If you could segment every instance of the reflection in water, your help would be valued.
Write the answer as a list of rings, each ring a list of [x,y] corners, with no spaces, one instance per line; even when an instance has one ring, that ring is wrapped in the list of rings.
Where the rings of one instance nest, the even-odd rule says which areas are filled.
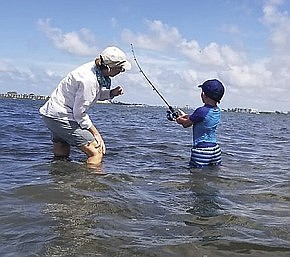
[[[81,162],[73,161],[70,159],[62,159],[60,160],[54,160],[51,164],[50,169],[50,173],[53,175],[64,175],[65,173],[70,174],[74,172],[80,173],[81,172],[87,172],[93,174],[97,174],[102,175],[104,174],[103,169],[102,163],[97,165],[88,165],[84,162]]]
[[[72,155],[77,162],[50,162],[51,154],[51,144],[48,130],[38,126],[41,121],[37,111],[39,107],[37,101],[0,101],[2,113],[1,160],[0,228],[1,232],[0,256],[129,256],[142,257],[147,256],[170,257],[215,256],[288,257],[290,252],[289,217],[290,200],[289,161],[290,136],[289,129],[290,115],[259,115],[224,113],[219,135],[224,154],[223,159],[224,165],[216,169],[194,170],[191,175],[187,164],[191,145],[189,141],[191,130],[185,130],[157,117],[164,117],[164,108],[114,105],[98,105],[92,115],[93,120],[98,120],[100,114],[107,118],[105,122],[100,124],[100,130],[107,140],[108,149],[103,166],[90,169],[82,162],[84,155],[76,151]]]
[[[219,230],[222,220],[218,216],[223,216],[223,211],[222,204],[219,197],[219,190],[215,187],[215,183],[218,178],[218,167],[211,167],[200,170],[193,170],[190,176],[189,186],[195,198],[190,208],[185,211],[190,214],[191,214],[185,222],[186,225],[198,227],[200,230],[199,236],[201,241],[210,241],[219,239],[222,236]]]
[[[95,197],[100,192],[108,189],[107,186],[99,182],[98,181],[99,174],[102,174],[102,166],[88,168],[85,164],[81,163],[60,161],[58,162],[53,162],[50,167],[52,177],[54,181],[54,186],[50,190],[50,195],[56,194],[57,198],[51,198],[44,211],[49,214],[54,222],[53,226],[56,236],[52,242],[46,244],[45,254],[52,256],[67,256],[68,252],[72,257],[84,247],[94,241],[94,230],[96,226],[96,222],[90,217],[98,213],[99,213],[99,202],[103,202],[101,198]],[[61,197],[58,196],[61,192]]]
[[[211,217],[219,215],[221,209],[219,202],[218,193],[219,193],[218,189],[210,185],[214,183],[213,178],[219,174],[213,168],[208,170],[207,169],[195,171],[191,174],[189,182],[191,191],[193,192],[196,198],[194,204],[191,208],[187,210],[187,212],[200,217]]]

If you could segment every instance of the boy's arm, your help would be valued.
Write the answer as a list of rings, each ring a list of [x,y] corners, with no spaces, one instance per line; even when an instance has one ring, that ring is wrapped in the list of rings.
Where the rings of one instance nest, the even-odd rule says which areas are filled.
[[[186,115],[178,116],[180,117],[176,118],[176,122],[179,124],[180,124],[185,128],[189,127],[193,125],[193,123],[190,119],[188,114],[184,114]]]

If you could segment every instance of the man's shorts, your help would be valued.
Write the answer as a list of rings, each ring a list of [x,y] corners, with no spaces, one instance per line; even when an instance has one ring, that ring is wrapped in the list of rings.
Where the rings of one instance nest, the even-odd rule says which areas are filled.
[[[86,129],[82,129],[76,121],[62,120],[62,121],[52,118],[41,115],[44,122],[47,127],[52,133],[52,140],[55,144],[56,143],[60,142],[67,145],[81,147],[85,145],[94,141],[95,140],[94,136],[90,131]]]
[[[217,145],[213,147],[197,148],[192,148],[191,151],[191,158],[189,163],[191,167],[197,168],[201,168],[207,166],[216,165],[220,165],[221,163],[221,150],[219,146],[220,145]]]

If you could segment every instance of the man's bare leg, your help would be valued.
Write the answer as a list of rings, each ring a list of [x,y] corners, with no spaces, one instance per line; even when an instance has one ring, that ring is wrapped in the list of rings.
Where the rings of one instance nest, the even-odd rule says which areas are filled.
[[[87,162],[88,165],[91,166],[97,165],[101,163],[103,159],[103,149],[101,145],[100,144],[99,145],[95,139],[94,141],[83,146],[81,147],[82,151],[86,153],[88,157]]]
[[[60,142],[55,143],[54,141],[53,146],[53,150],[55,160],[56,159],[68,159],[70,154],[70,146],[66,144],[64,144]]]

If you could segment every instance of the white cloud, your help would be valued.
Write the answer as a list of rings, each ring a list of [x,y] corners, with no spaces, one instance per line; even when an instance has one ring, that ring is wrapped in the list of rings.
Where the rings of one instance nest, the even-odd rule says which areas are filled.
[[[220,45],[215,42],[209,42],[205,47],[201,48],[197,40],[193,39],[188,40],[181,35],[177,28],[168,26],[160,21],[147,21],[148,29],[147,33],[142,33],[135,34],[128,29],[123,32],[123,40],[133,42],[136,47],[143,49],[143,55],[147,48],[152,51],[145,55],[152,54],[153,50],[167,56],[174,60],[169,67],[166,58],[162,67],[160,56],[156,54],[156,59],[158,58],[158,67],[154,59],[154,55],[149,62],[146,56],[141,58],[147,59],[145,70],[150,69],[150,74],[158,83],[159,88],[164,92],[169,91],[166,85],[175,84],[171,93],[176,96],[175,101],[179,104],[185,103],[190,104],[192,95],[179,95],[179,91],[185,89],[190,90],[198,83],[200,83],[209,78],[216,77],[223,81],[227,88],[227,92],[224,99],[226,104],[230,107],[237,107],[236,104],[241,104],[241,107],[256,107],[262,109],[283,109],[290,110],[290,105],[287,100],[278,101],[275,99],[280,99],[281,93],[289,99],[288,86],[288,82],[290,79],[289,66],[290,68],[290,58],[288,54],[290,49],[290,26],[289,17],[287,12],[279,12],[275,4],[281,4],[281,1],[271,1],[266,4],[264,8],[264,15],[262,19],[265,25],[270,28],[270,39],[273,45],[273,52],[261,59],[253,61],[249,60],[246,52],[242,52],[234,49],[228,45]],[[238,30],[233,24],[232,31],[234,33]],[[160,66],[162,69],[162,78],[160,72]],[[167,97],[171,97],[169,92]],[[170,75],[174,74],[175,78]]]
[[[275,1],[271,0],[273,1],[268,1],[268,3],[264,6],[263,11],[264,15],[262,19],[262,22],[270,29],[271,35],[270,40],[275,51],[279,53],[285,53],[285,50],[289,52],[290,48],[290,21],[289,17],[288,12],[282,12],[278,10],[279,5],[283,3],[282,1]]]
[[[285,11],[283,12],[279,10],[279,6],[283,4],[283,1],[277,0],[276,1],[272,0],[267,2],[263,9],[264,16],[263,14],[262,22],[270,29],[270,33],[269,40],[273,49],[272,54],[265,66],[272,74],[270,82],[273,88],[275,88],[278,93],[284,92],[284,94],[287,94],[289,89],[288,81],[290,80],[290,75],[289,71],[290,63],[290,58],[289,54],[290,48],[290,23],[289,14]],[[290,98],[289,93],[287,98]]]
[[[48,19],[46,20],[39,19],[38,24],[40,30],[45,33],[46,36],[52,41],[53,45],[57,48],[68,52],[74,54],[82,56],[86,56],[95,55],[97,51],[96,46],[96,38],[89,30],[84,28],[77,32],[75,31],[67,33],[64,33],[61,29],[50,26],[50,22]]]
[[[61,75],[51,69],[47,68],[39,64],[29,64],[29,66],[23,64],[23,63],[15,65],[12,62],[0,60],[0,84],[5,85],[5,89],[1,88],[1,92],[13,91],[17,91],[19,93],[29,93],[42,94],[46,95],[51,92],[51,88],[56,86],[60,79],[61,79]],[[53,65],[54,69],[57,66]],[[44,64],[47,65],[47,63]]]
[[[146,34],[135,34],[131,31],[127,29],[123,31],[123,38],[125,41],[132,42],[138,47],[145,49],[167,52],[170,51],[170,56],[175,55],[176,59],[180,55],[182,55],[183,59],[186,58],[194,62],[196,66],[201,66],[220,67],[226,68],[230,65],[242,63],[245,61],[244,53],[236,52],[229,46],[219,46],[216,42],[211,42],[203,48],[201,48],[198,42],[193,39],[189,41],[187,39],[183,38],[177,28],[173,27],[172,28],[160,21],[147,21],[148,28],[149,32]]]
[[[180,34],[176,27],[170,27],[158,20],[151,21],[147,20],[146,24],[149,30],[149,34],[143,34],[139,33],[135,35],[133,32],[128,29],[124,30],[123,35],[122,35],[124,40],[129,42],[133,42],[137,46],[141,46],[145,49],[155,50],[159,50],[171,48],[172,45],[178,45],[182,42],[182,38]]]
[[[117,22],[116,18],[112,17],[114,18],[111,18],[111,25],[113,28],[117,27]]]
[[[11,72],[15,71],[15,68],[9,63],[3,60],[0,60],[0,72]]]
[[[230,35],[235,35],[235,36],[239,34],[240,34],[240,30],[237,25],[233,24],[223,24],[221,27],[221,31],[225,33],[232,34]]]
[[[165,98],[173,105],[189,105],[195,107],[201,104],[199,92],[197,85],[210,78],[218,78],[226,85],[226,93],[222,103],[222,107],[251,107],[261,109],[284,110],[290,110],[288,87],[290,62],[289,52],[290,48],[290,22],[288,13],[279,10],[283,1],[267,1],[263,9],[263,16],[260,20],[269,31],[268,39],[271,44],[271,51],[263,58],[252,61],[246,53],[236,49],[229,45],[221,45],[213,41],[201,46],[196,38],[185,38],[176,27],[172,27],[160,21],[146,21],[147,31],[136,33],[126,28],[121,35],[123,40],[126,44],[133,43],[140,64],[146,74]],[[93,55],[97,52],[95,36],[86,29],[64,33],[61,29],[51,26],[49,20],[39,20],[40,29],[51,41],[56,48],[77,55]],[[153,104],[162,104],[162,100],[155,93],[134,64],[132,70],[114,78],[113,83],[124,85],[126,93],[120,100]],[[4,62],[0,62],[0,78],[2,82],[4,74],[8,75],[7,71],[15,72],[15,76],[8,83],[12,85],[21,84],[26,79],[28,85],[39,85],[43,85],[41,89],[47,89],[45,93],[50,93],[61,78],[54,70],[58,70],[52,66],[41,69],[31,68],[25,72]],[[238,33],[238,28],[233,24],[223,29],[233,33]],[[250,47],[250,43],[243,42],[243,44]],[[128,57],[133,61],[128,52]],[[113,25],[115,20],[111,19]]]

